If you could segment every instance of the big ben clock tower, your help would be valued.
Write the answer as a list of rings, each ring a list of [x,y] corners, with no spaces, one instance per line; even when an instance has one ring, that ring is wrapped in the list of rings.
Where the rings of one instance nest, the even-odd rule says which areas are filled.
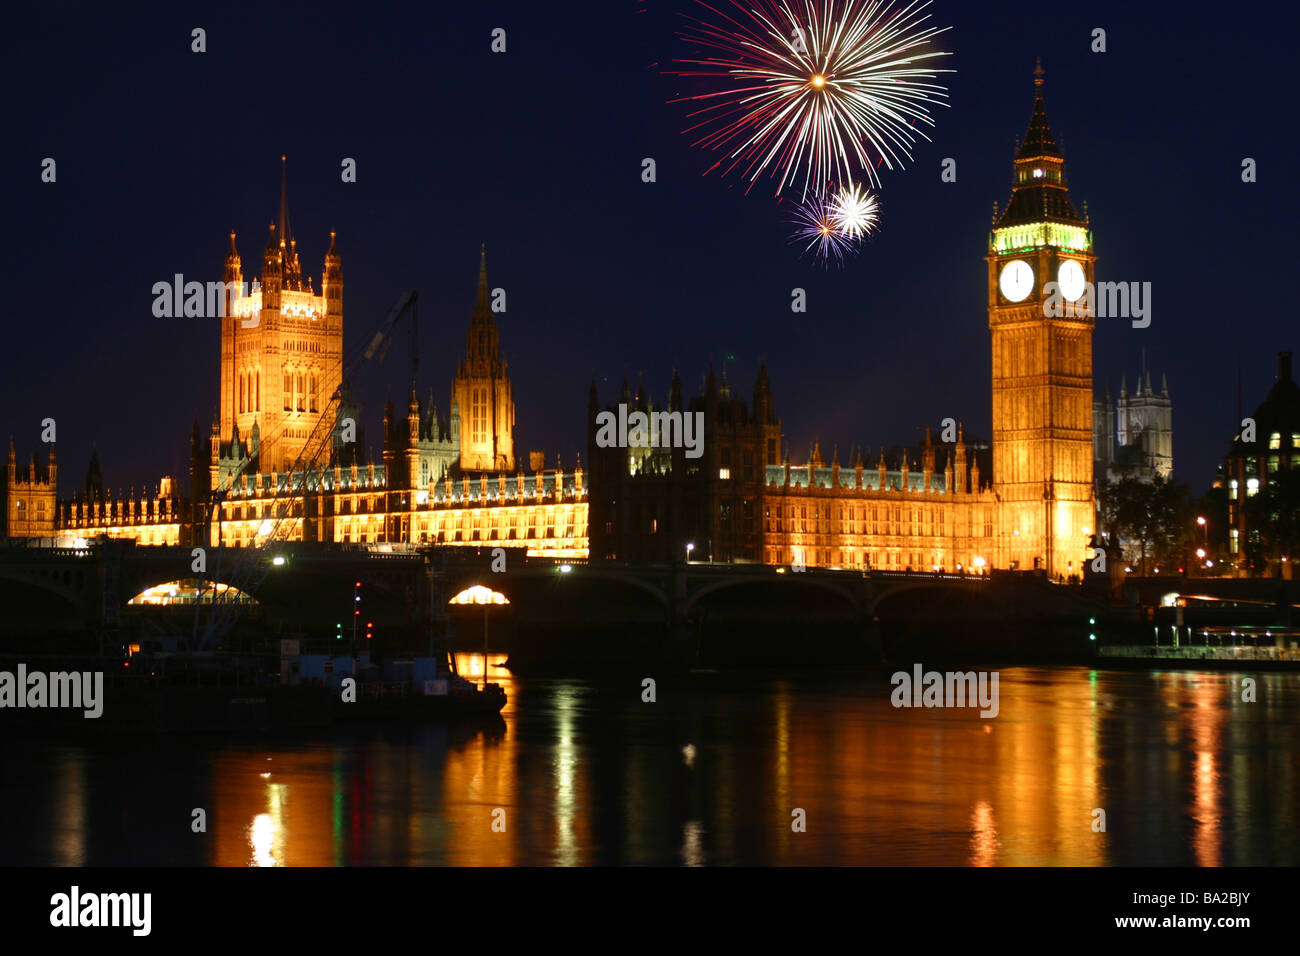
[[[993,480],[1001,505],[1002,566],[1045,569],[1052,580],[1080,573],[1092,553],[1087,543],[1095,528],[1092,433],[1092,359],[1094,248],[1088,221],[1077,213],[1069,197],[1064,158],[1048,124],[1043,99],[1044,72],[1040,62],[1035,71],[1035,98],[1030,125],[1015,160],[1012,196],[1000,216],[996,215],[988,251],[988,309],[992,351]]]

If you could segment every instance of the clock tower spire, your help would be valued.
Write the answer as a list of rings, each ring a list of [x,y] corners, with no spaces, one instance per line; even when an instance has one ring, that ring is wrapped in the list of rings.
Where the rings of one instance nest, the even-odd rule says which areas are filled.
[[[1034,101],[1029,126],[1014,159],[1012,195],[994,223],[988,246],[988,309],[992,351],[993,486],[1002,503],[1003,566],[1044,569],[1052,580],[1080,573],[1092,554],[1088,544],[1095,527],[1092,444],[1092,359],[1094,248],[1088,221],[1077,212],[1069,195],[1064,156],[1048,122],[1044,101],[1044,72],[1040,60],[1034,72]]]

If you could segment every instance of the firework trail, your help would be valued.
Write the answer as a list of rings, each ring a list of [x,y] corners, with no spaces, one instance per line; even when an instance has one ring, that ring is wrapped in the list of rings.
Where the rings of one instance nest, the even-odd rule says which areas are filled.
[[[725,153],[708,171],[721,168],[723,177],[736,171],[749,182],[747,194],[765,172],[776,181],[776,196],[788,186],[800,188],[805,200],[813,183],[856,181],[863,174],[878,188],[877,165],[901,168],[918,136],[928,140],[917,124],[934,125],[927,109],[936,105],[947,106],[945,88],[934,82],[942,71],[927,61],[950,54],[931,48],[933,38],[951,28],[927,27],[929,0],[912,0],[898,10],[890,0],[696,0],[718,19],[714,24],[695,17],[680,36],[705,51],[700,58],[676,60],[684,66],[670,73],[713,80],[721,89],[672,101],[698,105],[688,116],[695,123],[684,132],[699,134],[691,145]]]

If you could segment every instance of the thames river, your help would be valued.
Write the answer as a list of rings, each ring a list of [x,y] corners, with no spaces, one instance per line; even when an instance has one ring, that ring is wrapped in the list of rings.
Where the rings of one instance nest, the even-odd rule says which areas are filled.
[[[486,725],[389,725],[294,736],[191,742],[148,739],[95,746],[4,738],[0,808],[8,824],[0,864],[295,866],[384,865],[941,865],[945,866],[1300,865],[1300,678],[1298,674],[1021,668],[1000,669],[998,715],[987,719],[971,708],[894,708],[888,675],[656,675],[656,701],[644,702],[640,676],[525,680],[494,665],[490,678],[504,684],[510,699],[499,721]],[[482,670],[479,658],[460,659],[467,676]],[[1246,676],[1255,679],[1254,702],[1243,700]]]

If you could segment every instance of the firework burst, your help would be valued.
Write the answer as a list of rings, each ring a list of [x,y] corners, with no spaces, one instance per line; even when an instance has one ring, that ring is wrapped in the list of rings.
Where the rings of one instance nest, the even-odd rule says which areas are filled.
[[[845,256],[858,251],[862,242],[879,228],[879,201],[875,195],[859,186],[851,186],[821,195],[814,194],[792,205],[790,220],[795,228],[789,241],[801,247],[801,255],[811,255],[825,267],[832,261],[841,266]]]
[[[879,202],[876,195],[856,184],[841,189],[836,194],[831,208],[833,224],[839,232],[854,242],[865,238],[878,229],[879,223]]]
[[[934,82],[940,72],[926,62],[949,54],[931,48],[931,39],[950,28],[927,27],[929,0],[912,0],[896,11],[892,0],[729,0],[729,8],[709,5],[720,0],[697,0],[724,23],[718,26],[693,17],[682,37],[706,51],[701,58],[677,60],[684,66],[673,73],[718,81],[722,89],[673,101],[700,105],[688,116],[696,122],[686,132],[700,134],[691,145],[726,153],[709,171],[721,168],[724,176],[738,170],[750,191],[764,172],[777,181],[776,194],[799,183],[805,200],[813,183],[856,180],[863,174],[878,188],[877,166],[902,166],[918,136],[927,139],[916,124],[934,125],[927,108],[945,104],[946,89]]]
[[[790,238],[791,243],[801,246],[801,255],[811,254],[825,266],[832,260],[838,264],[842,263],[845,254],[854,250],[855,243],[841,232],[836,224],[834,204],[821,197],[811,195],[802,202],[794,203],[791,208],[791,221],[795,228]]]

